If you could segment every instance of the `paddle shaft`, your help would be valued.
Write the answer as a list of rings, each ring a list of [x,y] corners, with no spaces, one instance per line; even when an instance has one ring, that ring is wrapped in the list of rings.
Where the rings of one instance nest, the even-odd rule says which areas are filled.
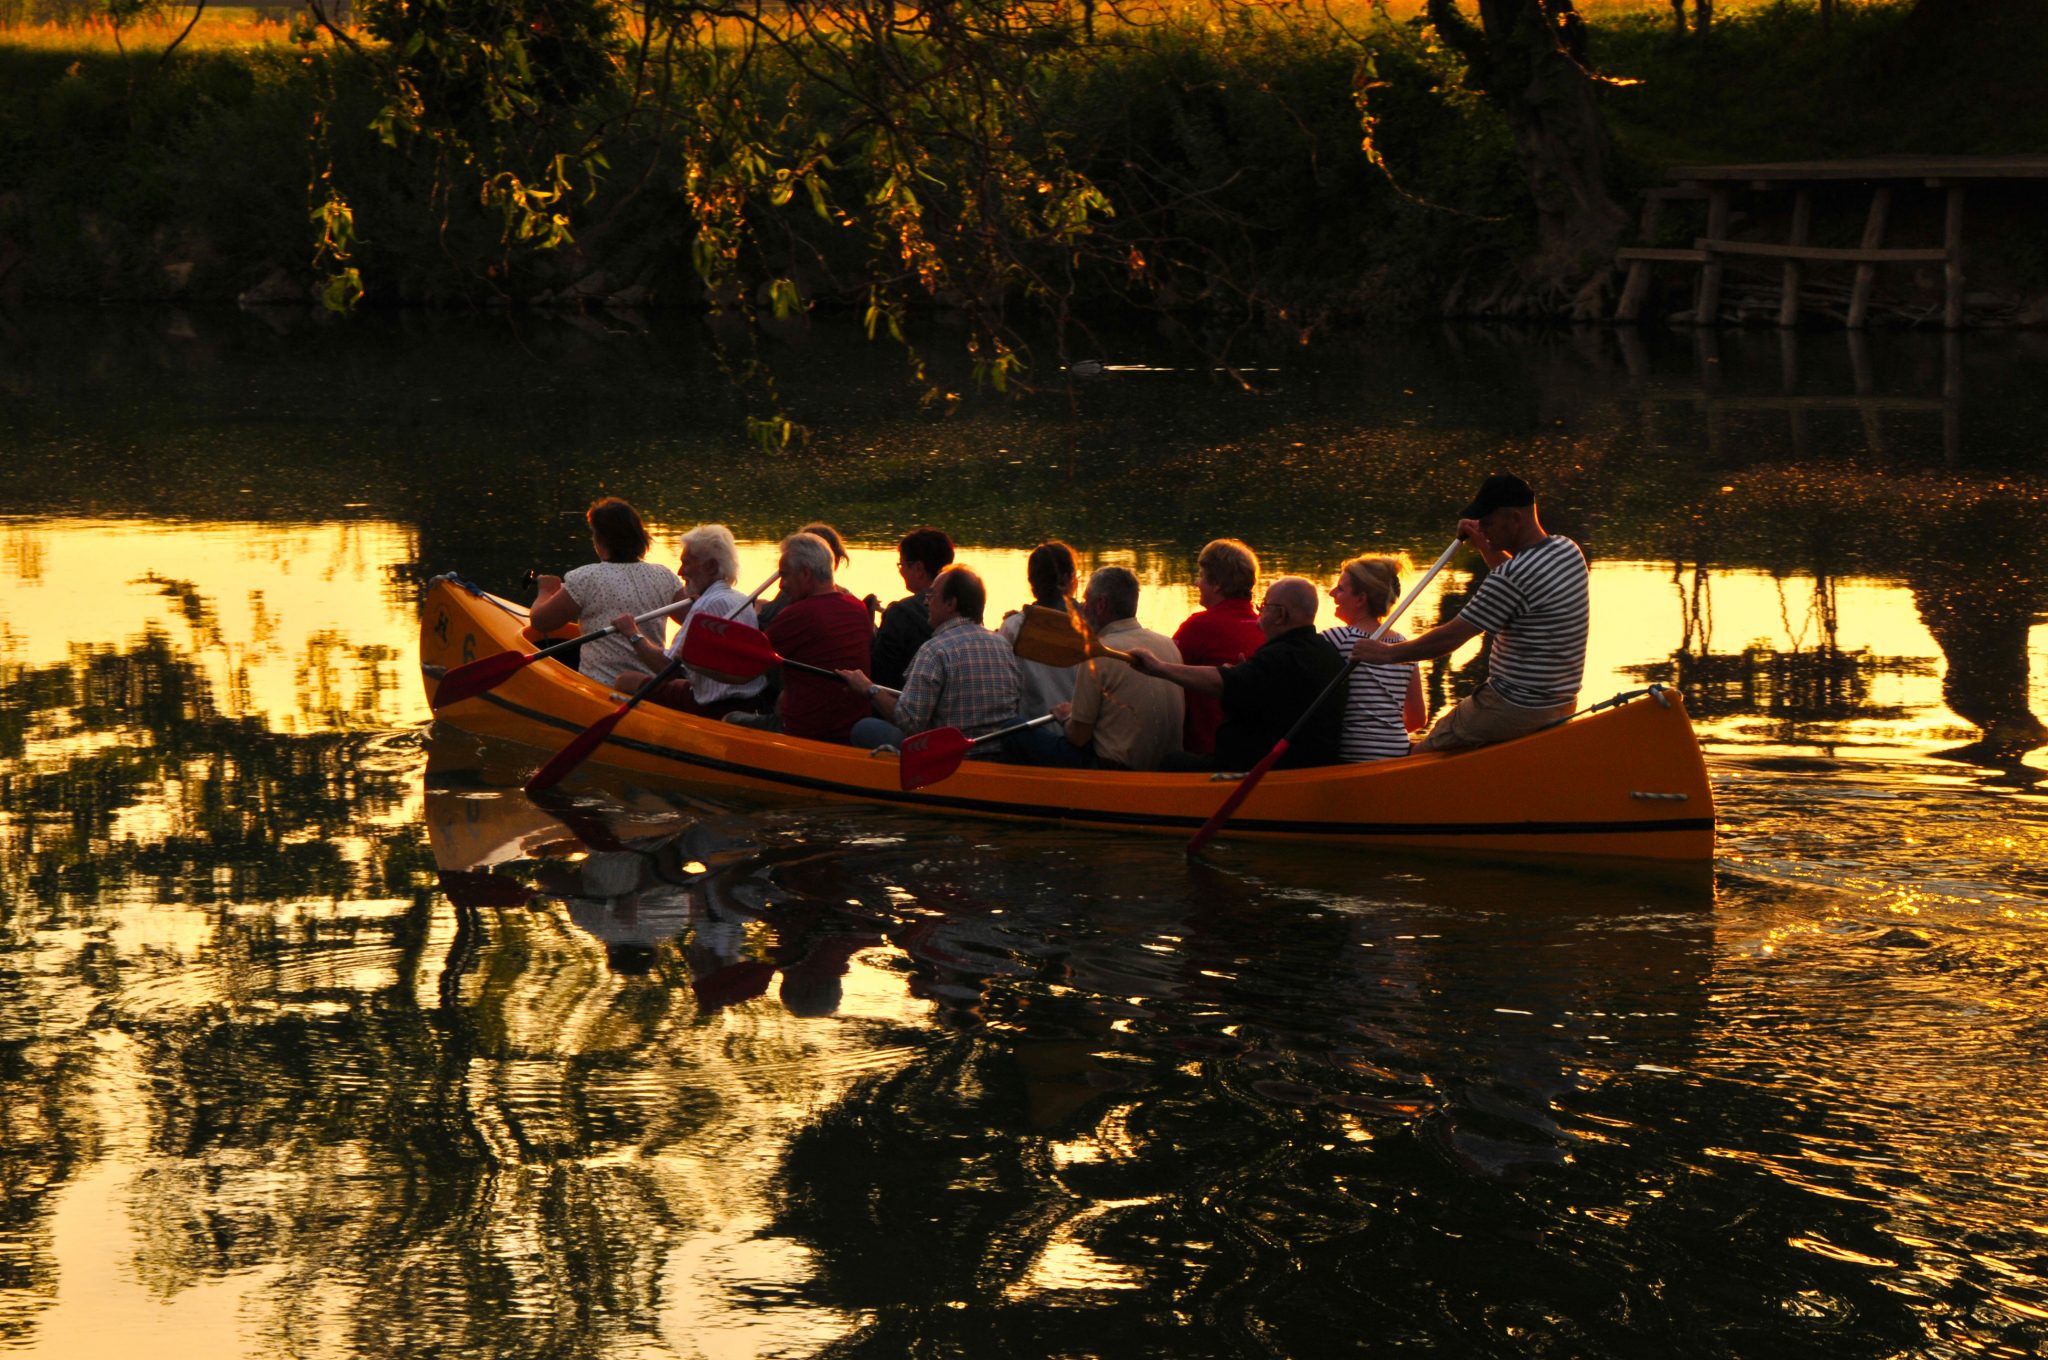
[[[1348,658],[1340,671],[1332,678],[1274,746],[1243,778],[1225,801],[1192,837],[1187,846],[1187,853],[1196,854],[1222,828],[1266,773],[1275,766],[1313,716],[1348,679],[1359,662]],[[1424,576],[1389,612],[1369,637],[1374,640],[1380,638],[1405,611],[1449,561],[1461,544],[1462,539],[1454,538]]]
[[[620,722],[664,683],[684,668],[683,657],[679,648],[675,655],[637,691],[611,712],[594,723],[560,751],[527,782],[526,791],[530,794],[542,791],[557,784],[586,759]],[[750,606],[779,576],[779,570],[758,587],[740,608]]]

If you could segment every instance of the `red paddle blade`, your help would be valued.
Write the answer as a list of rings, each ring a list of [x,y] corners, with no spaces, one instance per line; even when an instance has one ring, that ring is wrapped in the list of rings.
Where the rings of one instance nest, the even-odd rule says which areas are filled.
[[[432,706],[437,709],[488,691],[536,659],[536,655],[505,650],[455,668],[444,675],[437,687]]]
[[[907,792],[944,780],[956,771],[973,745],[959,729],[949,727],[929,730],[906,738],[901,748],[899,771],[901,788]]]
[[[586,729],[530,778],[524,788],[530,795],[553,787],[584,761],[606,738],[633,707],[630,699]]]
[[[707,616],[691,620],[683,645],[682,658],[685,664],[700,671],[736,681],[753,679],[780,662],[781,658],[762,631],[733,620]]]

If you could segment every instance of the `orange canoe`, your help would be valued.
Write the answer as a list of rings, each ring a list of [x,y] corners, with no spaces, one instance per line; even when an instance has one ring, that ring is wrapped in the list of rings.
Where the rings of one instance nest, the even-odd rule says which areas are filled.
[[[1700,749],[1678,694],[1655,688],[1528,737],[1473,751],[1270,773],[1224,830],[1224,837],[1549,856],[1593,856],[1704,862],[1712,858],[1714,823],[1712,796]],[[901,791],[894,757],[710,721],[648,704],[635,709],[591,755],[591,762],[659,783],[711,787],[809,801],[849,801],[975,816],[1186,836],[1212,815],[1227,791],[1226,784],[1203,774],[1063,771],[970,761],[941,784],[912,792]],[[552,659],[525,667],[493,691],[452,704],[436,717],[470,732],[552,752],[616,706],[622,696]],[[525,649],[526,609],[448,575],[433,582],[423,610],[420,659],[429,700],[447,670],[497,651]]]

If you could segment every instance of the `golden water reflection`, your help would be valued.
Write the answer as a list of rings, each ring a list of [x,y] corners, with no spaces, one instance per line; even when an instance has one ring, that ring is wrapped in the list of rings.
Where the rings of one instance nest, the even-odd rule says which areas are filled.
[[[428,717],[414,670],[417,625],[413,598],[396,574],[415,552],[417,535],[403,524],[369,519],[302,524],[0,519],[0,675],[18,696],[35,675],[75,674],[98,658],[156,645],[188,667],[214,712],[286,735],[400,729]],[[1684,685],[1705,739],[1748,746],[1850,746],[1932,751],[2003,732],[2019,752],[2039,745],[2030,716],[2048,705],[2048,625],[2023,627],[2024,648],[2011,657],[1986,657],[1974,634],[1959,634],[1948,656],[1932,628],[1951,616],[1926,596],[1923,583],[1623,560],[1595,560],[1595,611],[1583,697],[1589,702],[1655,679]],[[29,762],[77,759],[93,749],[149,737],[118,723],[95,727],[75,720],[75,694],[52,693],[47,704],[30,699],[15,754]],[[1186,564],[1176,555],[1080,546],[1084,572],[1111,563],[1131,566],[1144,581],[1140,620],[1168,633],[1196,606]],[[1026,604],[1025,546],[963,545],[960,556],[988,579],[994,612]],[[885,601],[902,595],[893,544],[854,544],[841,583]],[[1402,626],[1412,633],[1453,612],[1473,582],[1469,565],[1445,574]],[[1432,701],[1443,704],[1481,676],[1476,645],[1432,669]],[[773,541],[741,543],[741,584],[749,589],[774,571]],[[656,560],[667,560],[683,525],[656,525]],[[1426,562],[1439,544],[1366,544]],[[1270,574],[1308,568],[1278,557],[1265,563]],[[1990,671],[1967,686],[1957,661]],[[1950,706],[1959,694],[1977,696],[1967,717]],[[481,582],[518,597],[517,582]],[[1336,622],[1325,600],[1323,626]]]

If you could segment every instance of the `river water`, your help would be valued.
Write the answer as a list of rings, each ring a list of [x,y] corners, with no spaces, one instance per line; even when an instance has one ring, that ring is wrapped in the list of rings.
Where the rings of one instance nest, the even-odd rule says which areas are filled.
[[[694,326],[68,312],[0,322],[0,1352],[196,1356],[1313,1355],[1405,1349],[1495,1356],[2036,1355],[2048,1349],[2048,822],[2040,792],[2048,692],[2048,419],[2037,403],[2048,347],[2022,336],[1650,335],[1428,331],[1237,355],[1251,391],[1146,335],[1099,341],[1103,375],[1012,402],[975,391],[934,334],[930,401],[903,383],[903,354],[824,327],[770,342],[785,402],[813,429],[809,448],[764,454],[741,435],[746,410]],[[1600,869],[1233,846],[1191,865],[1177,844],[825,806],[746,811],[600,776],[539,807],[517,790],[541,756],[429,727],[414,645],[422,582],[451,569],[496,589],[582,561],[581,506],[603,491],[640,503],[664,545],[701,518],[734,525],[752,585],[782,532],[823,516],[854,542],[853,589],[891,592],[894,536],[924,521],[947,527],[1005,604],[1023,601],[1023,553],[1046,535],[1140,571],[1146,620],[1170,627],[1189,608],[1194,551],[1221,532],[1319,579],[1361,548],[1433,558],[1471,487],[1494,468],[1523,470],[1595,563],[1589,699],[1663,679],[1683,687],[1709,755],[1722,824],[1711,883]],[[1461,567],[1423,597],[1416,624],[1450,615],[1473,578]],[[1428,673],[1437,704],[1478,678],[1463,656]]]

